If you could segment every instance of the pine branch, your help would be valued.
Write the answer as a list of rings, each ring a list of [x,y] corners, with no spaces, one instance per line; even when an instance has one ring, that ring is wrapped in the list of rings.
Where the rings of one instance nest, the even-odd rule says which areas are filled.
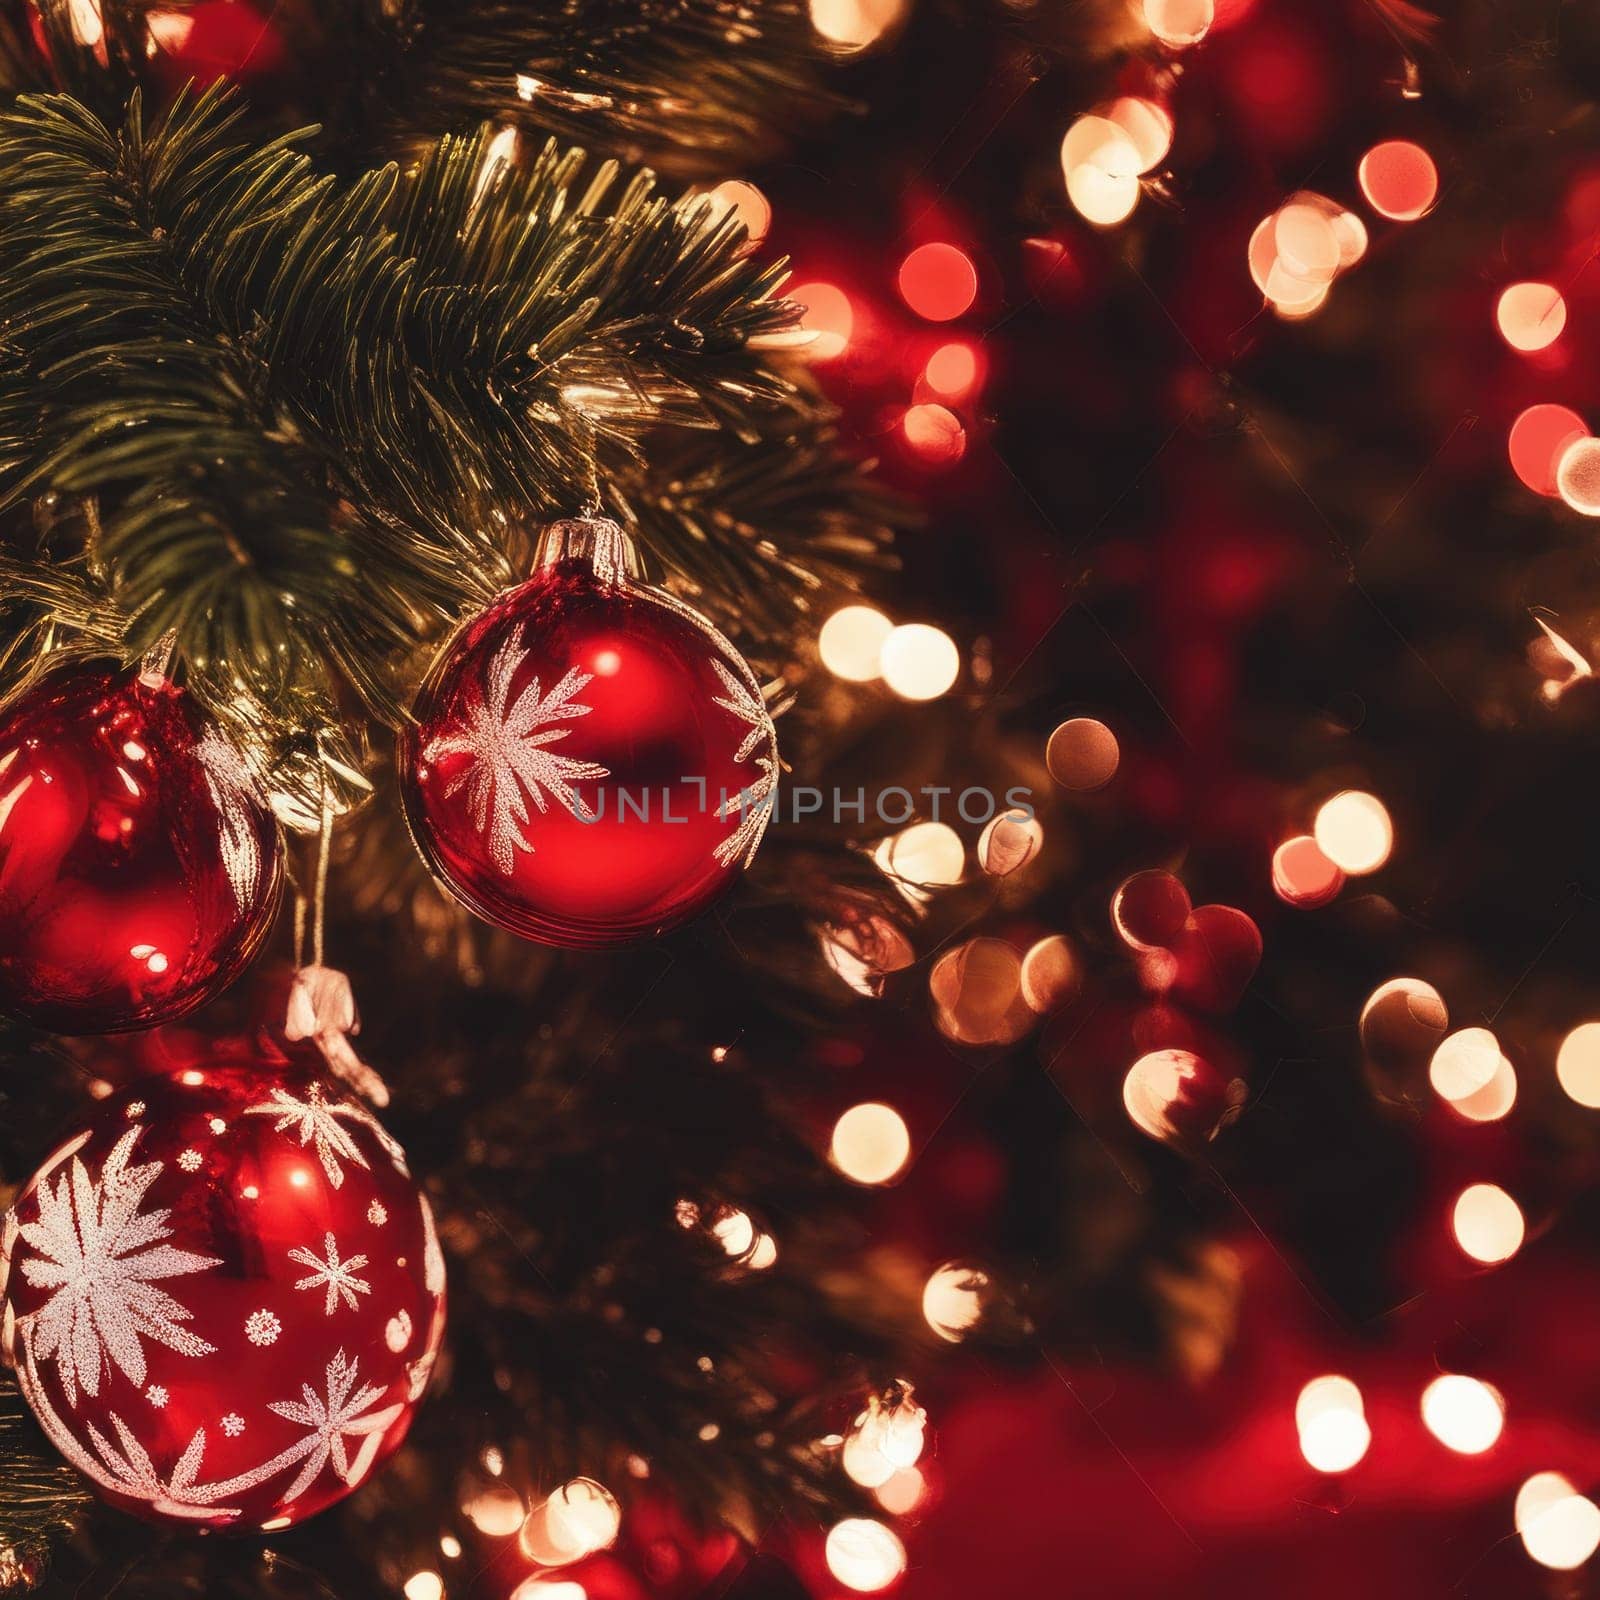
[[[136,95],[118,132],[66,97],[24,97],[0,125],[0,312],[7,338],[0,378],[0,507],[48,492],[96,499],[102,524],[96,550],[131,653],[172,629],[204,695],[288,709],[289,729],[305,727],[347,680],[375,714],[393,723],[402,715],[386,673],[401,652],[509,579],[525,526],[574,507],[614,471],[638,473],[643,441],[795,405],[794,387],[748,353],[748,344],[791,326],[794,308],[772,298],[782,271],[750,260],[737,222],[655,195],[650,178],[548,147],[524,173],[487,161],[487,136],[443,140],[406,176],[389,166],[346,183],[318,175],[293,135],[255,149],[238,141],[239,103],[211,92],[147,125]],[[701,582],[774,575],[792,597],[804,582],[804,564],[752,535],[757,505],[742,522],[704,522],[690,540],[683,518],[656,517],[675,568]],[[812,522],[827,531],[828,507],[815,500]],[[869,503],[848,471],[833,480]]]

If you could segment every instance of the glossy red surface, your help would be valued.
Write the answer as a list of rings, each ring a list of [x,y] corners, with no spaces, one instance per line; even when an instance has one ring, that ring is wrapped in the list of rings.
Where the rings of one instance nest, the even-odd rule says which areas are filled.
[[[523,937],[558,945],[591,946],[621,944],[677,925],[705,909],[746,866],[760,840],[776,772],[776,741],[758,687],[737,652],[703,618],[665,594],[626,580],[604,581],[582,560],[569,558],[503,596],[448,643],[423,684],[400,760],[402,795],[417,846],[447,889],[478,915]]]
[[[225,988],[253,958],[271,924],[281,894],[282,852],[276,820],[239,754],[182,690],[162,678],[82,663],[55,670],[0,712],[0,1009],[64,1033],[101,1033],[148,1027],[184,1014]]]
[[[87,1129],[55,1152],[21,1192],[0,1236],[0,1296],[5,1296],[4,1352],[47,1435],[108,1501],[159,1522],[255,1530],[293,1524],[350,1494],[400,1445],[432,1368],[444,1327],[444,1266],[425,1199],[405,1169],[404,1156],[366,1111],[331,1086],[263,1068],[201,1064],[178,1074],[141,1080],[101,1106]]]

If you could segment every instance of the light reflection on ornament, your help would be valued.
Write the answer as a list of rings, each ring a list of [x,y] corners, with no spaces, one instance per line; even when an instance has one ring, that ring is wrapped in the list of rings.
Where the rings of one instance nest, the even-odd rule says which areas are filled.
[[[541,1565],[549,1567],[566,1565],[607,1548],[616,1540],[621,1524],[621,1510],[615,1498],[605,1486],[592,1478],[578,1477],[565,1483],[528,1514],[519,1540],[523,1552]]]
[[[1521,1208],[1503,1188],[1493,1183],[1478,1183],[1467,1187],[1458,1198],[1452,1211],[1452,1228],[1458,1245],[1470,1258],[1485,1264],[1496,1264],[1510,1259],[1520,1249],[1525,1237],[1526,1226]]]
[[[1299,835],[1283,842],[1274,853],[1272,864],[1272,879],[1274,891],[1286,904],[1302,909],[1313,909],[1328,904],[1337,896],[1345,881],[1345,875],[1337,865],[1328,859],[1311,835]]]
[[[1372,1438],[1364,1413],[1364,1402],[1358,1387],[1344,1376],[1330,1375],[1312,1380],[1302,1388],[1296,1404],[1296,1421],[1301,1452],[1308,1464],[1320,1473],[1337,1474],[1350,1470],[1365,1457]]]
[[[1199,42],[1205,35],[1215,19],[1215,0],[1143,0],[1143,12],[1146,23],[1157,39],[1171,48],[1182,49]]]
[[[1446,1374],[1437,1378],[1426,1387],[1421,1398],[1421,1411],[1426,1427],[1446,1447],[1460,1454],[1481,1454],[1493,1446],[1500,1436],[1504,1423],[1504,1403],[1496,1390],[1476,1379],[1461,1374]]]
[[[1588,436],[1589,431],[1582,417],[1568,407],[1551,403],[1540,403],[1524,409],[1514,421],[1508,435],[1508,453],[1514,472],[1527,487],[1546,497],[1559,498],[1558,477],[1559,466],[1570,445]]]
[[[1540,351],[1551,345],[1561,334],[1567,321],[1567,306],[1559,291],[1549,284],[1534,282],[1523,282],[1508,286],[1499,296],[1496,307],[1496,322],[1502,336],[1513,349],[1527,353]]]
[[[1087,792],[1103,788],[1114,777],[1120,763],[1120,749],[1116,735],[1103,723],[1091,717],[1072,718],[1057,726],[1050,736],[1046,748],[1046,765],[1054,781],[1064,788],[1076,792]]]
[[[847,1518],[834,1525],[825,1538],[825,1556],[829,1570],[839,1582],[856,1591],[870,1593],[885,1589],[904,1573],[907,1555],[899,1537],[884,1524],[868,1518]]]
[[[837,1169],[848,1179],[863,1186],[875,1186],[890,1182],[904,1170],[911,1157],[911,1139],[905,1120],[891,1106],[870,1102],[854,1106],[839,1117],[833,1129],[829,1156]]]
[[[1600,440],[1586,436],[1570,443],[1562,453],[1557,464],[1556,486],[1561,499],[1572,509],[1588,517],[1600,516]]]
[[[1530,1557],[1543,1566],[1560,1571],[1572,1570],[1586,1562],[1600,1546],[1600,1510],[1563,1475],[1555,1472],[1540,1472],[1527,1479],[1519,1489],[1514,1506],[1514,1525]]]
[[[1393,847],[1393,828],[1387,810],[1377,797],[1363,791],[1347,790],[1332,797],[1319,808],[1313,826],[1313,836],[1322,853],[1341,870],[1351,876],[1365,875],[1378,870],[1387,860]]]
[[[953,1343],[960,1342],[981,1320],[992,1292],[992,1280],[986,1271],[969,1263],[949,1262],[936,1269],[926,1281],[922,1298],[922,1313],[931,1330],[942,1339]]]
[[[1558,1050],[1556,1061],[1556,1073],[1561,1088],[1577,1104],[1590,1108],[1600,1108],[1600,1022],[1586,1022],[1575,1027],[1564,1038]]]
[[[1358,166],[1358,182],[1368,202],[1377,213],[1393,221],[1408,222],[1420,219],[1432,208],[1437,197],[1438,179],[1436,166],[1426,150],[1411,141],[1394,140],[1378,143],[1364,154]]]
[[[897,278],[901,296],[912,311],[926,320],[940,322],[952,320],[968,311],[976,298],[978,284],[977,273],[969,256],[957,246],[940,241],[917,246],[902,261]]]
[[[833,675],[849,682],[863,683],[877,680],[881,675],[880,654],[893,626],[889,619],[873,607],[862,605],[847,605],[832,614],[823,625],[818,638],[819,652],[824,665]]]
[[[838,358],[848,347],[854,324],[854,311],[848,296],[836,286],[825,282],[813,282],[785,289],[783,297],[803,307],[800,328],[814,336],[802,351],[811,361],[828,361]]]
[[[1045,1015],[1065,1005],[1077,991],[1080,981],[1079,963],[1072,945],[1064,936],[1056,935],[1038,941],[1027,952],[1021,964],[1020,983],[1022,999],[1036,1014]]]
[[[960,655],[953,640],[942,629],[926,624],[914,623],[895,626],[884,643],[880,658],[884,680],[892,691],[906,699],[924,701],[940,697],[953,686],[960,672]]]

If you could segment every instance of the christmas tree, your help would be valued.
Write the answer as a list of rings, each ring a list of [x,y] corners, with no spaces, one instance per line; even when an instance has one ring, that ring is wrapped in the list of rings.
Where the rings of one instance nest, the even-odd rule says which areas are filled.
[[[539,0],[16,0],[0,11],[0,1211],[0,1593],[541,1600],[797,1596],[1095,1593],[1545,1595],[1600,1548],[1587,1341],[1600,1035],[1592,986],[1586,765],[1598,620],[1590,534],[1600,495],[1586,329],[1594,317],[1600,26],[1577,7],[1394,0]]]

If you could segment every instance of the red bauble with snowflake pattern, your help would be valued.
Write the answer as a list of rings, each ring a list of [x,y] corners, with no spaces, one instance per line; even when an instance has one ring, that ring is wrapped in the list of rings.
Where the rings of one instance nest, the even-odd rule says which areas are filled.
[[[132,671],[101,663],[78,662],[52,670],[0,711],[0,1010],[63,1033],[107,1033],[154,1026],[194,1009],[233,981],[257,952],[270,927],[282,892],[282,850],[277,822],[243,757],[192,698],[153,667]]]
[[[500,598],[447,642],[423,683],[400,755],[401,790],[413,838],[445,888],[476,914],[522,937],[560,946],[613,946],[664,931],[704,911],[750,863],[767,825],[779,770],[774,730],[758,684],[735,649],[707,620],[672,596],[640,581],[635,553],[621,529],[604,519],[556,523],[545,535],[535,576]]]
[[[352,1493],[399,1446],[428,1381],[443,1336],[445,1269],[426,1198],[408,1173],[401,1149],[366,1110],[330,1084],[295,1074],[276,1057],[200,1062],[179,1073],[144,1079],[102,1104],[86,1128],[55,1151],[20,1193],[0,1232],[1,1348],[46,1435],[107,1501],[153,1520],[183,1527],[271,1530],[290,1526]]]

